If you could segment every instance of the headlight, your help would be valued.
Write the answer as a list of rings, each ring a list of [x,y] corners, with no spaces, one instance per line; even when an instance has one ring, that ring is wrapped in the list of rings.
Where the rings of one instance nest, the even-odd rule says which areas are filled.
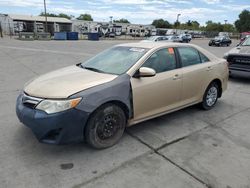
[[[39,103],[36,107],[36,109],[38,109],[44,111],[49,114],[55,113],[67,110],[73,108],[77,106],[81,100],[81,98],[75,98],[77,99],[61,100],[44,100]]]
[[[228,53],[225,53],[223,57],[225,59],[229,58],[228,57]]]

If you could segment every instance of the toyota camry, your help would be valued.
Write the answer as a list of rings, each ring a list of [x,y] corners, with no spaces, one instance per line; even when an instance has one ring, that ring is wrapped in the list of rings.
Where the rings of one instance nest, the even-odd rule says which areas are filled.
[[[163,115],[198,103],[203,109],[208,110],[214,107],[218,99],[227,88],[228,72],[228,66],[226,60],[218,58],[205,50],[197,46],[189,44],[171,43],[157,43],[149,42],[147,43],[133,43],[117,45],[109,49],[82,63],[57,70],[41,76],[27,83],[17,99],[16,106],[16,112],[19,119],[23,124],[30,128],[40,142],[54,144],[61,144],[85,141],[94,148],[107,148],[117,143],[124,133],[125,127]]]

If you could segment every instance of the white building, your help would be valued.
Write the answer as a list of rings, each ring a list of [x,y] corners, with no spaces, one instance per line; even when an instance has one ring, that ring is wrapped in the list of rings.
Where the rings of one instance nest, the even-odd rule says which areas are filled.
[[[36,33],[43,32],[45,31],[46,25],[45,17],[43,16],[22,15],[8,14],[0,14],[0,23],[2,27],[4,34],[15,34],[21,32],[32,32]],[[64,32],[62,31],[70,32],[72,29],[72,21],[65,18],[51,17],[47,17],[47,31],[53,35],[55,31],[56,32]]]

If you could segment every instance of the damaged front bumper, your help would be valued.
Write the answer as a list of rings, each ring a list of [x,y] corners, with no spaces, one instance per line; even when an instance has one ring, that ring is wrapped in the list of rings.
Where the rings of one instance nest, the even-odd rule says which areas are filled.
[[[31,107],[23,103],[22,99],[24,95],[20,94],[17,99],[16,106],[16,113],[20,121],[25,125],[30,128],[40,142],[52,144],[63,144],[76,142],[80,142],[84,140],[84,128],[88,118],[89,113],[82,111],[78,109],[72,109],[57,113],[52,114],[48,114],[40,110]]]

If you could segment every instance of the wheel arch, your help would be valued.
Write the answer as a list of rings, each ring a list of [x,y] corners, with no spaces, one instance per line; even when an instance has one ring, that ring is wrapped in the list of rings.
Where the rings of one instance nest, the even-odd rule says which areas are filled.
[[[218,97],[219,99],[222,95],[222,82],[219,78],[215,78],[217,79],[214,79],[208,84],[206,88],[210,85],[210,84],[215,83],[218,85],[219,89],[219,93]]]
[[[99,109],[105,105],[111,104],[112,106],[112,104],[116,105],[121,108],[124,112],[127,119],[131,118],[130,117],[129,108],[124,102],[117,100],[109,100],[111,101],[107,101],[103,103],[93,110],[89,115],[88,121],[89,119],[92,115],[93,114]]]
[[[129,111],[129,109],[127,105],[121,101],[117,100],[111,100],[109,101],[108,101],[100,105],[94,110],[90,113],[86,122],[86,125],[88,125],[87,124],[94,113],[99,109],[105,105],[111,104],[112,106],[112,104],[116,105],[121,108],[124,112],[127,120],[130,118]],[[86,126],[85,126],[83,130],[83,136],[84,134],[85,135],[86,129],[87,126]],[[86,139],[85,136],[84,135],[84,141]]]

